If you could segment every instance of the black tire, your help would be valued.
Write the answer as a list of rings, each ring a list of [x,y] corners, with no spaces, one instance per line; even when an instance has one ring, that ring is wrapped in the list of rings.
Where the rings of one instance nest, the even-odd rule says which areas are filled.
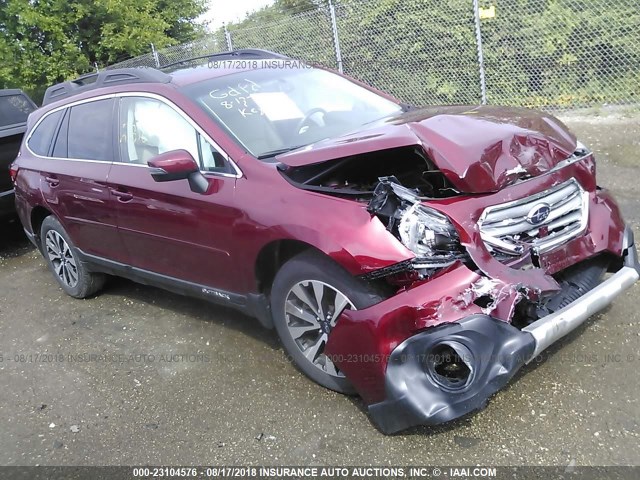
[[[106,275],[99,273],[90,272],[85,264],[81,261],[76,248],[57,218],[51,215],[45,218],[41,226],[40,237],[41,251],[50,270],[65,293],[75,298],[83,299],[93,295],[103,287],[106,280]],[[64,266],[61,266],[62,261],[55,260],[55,247],[59,248],[59,252],[65,251],[59,256],[64,257]],[[60,242],[60,238],[65,242],[68,249]],[[51,244],[47,244],[49,240]]]
[[[381,301],[383,297],[367,283],[354,277],[329,258],[316,251],[308,250],[294,257],[284,264],[275,277],[271,292],[271,305],[274,324],[284,348],[298,369],[318,384],[335,391],[346,394],[354,394],[355,390],[346,378],[338,371],[336,376],[325,371],[306,357],[299,342],[302,337],[296,340],[290,330],[290,324],[300,324],[299,317],[286,314],[287,299],[297,301],[299,297],[291,297],[293,287],[313,288],[313,282],[317,285],[322,284],[327,287],[327,302],[333,301],[334,305],[325,305],[328,313],[338,309],[334,308],[338,301],[339,292],[357,309],[363,309]],[[324,324],[325,330],[312,331],[308,334],[313,339],[327,337],[330,330],[329,319]],[[330,371],[336,366],[326,366],[327,357],[321,360]],[[306,308],[309,303],[299,302],[300,308]],[[315,315],[312,309],[307,309],[305,313]],[[305,328],[313,324],[302,321]],[[323,311],[322,307],[318,310]]]

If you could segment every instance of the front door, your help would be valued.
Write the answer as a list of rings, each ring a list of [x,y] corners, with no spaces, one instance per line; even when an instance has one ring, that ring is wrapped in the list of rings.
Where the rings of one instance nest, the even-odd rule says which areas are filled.
[[[234,207],[234,194],[236,177],[225,159],[185,115],[167,102],[141,96],[125,96],[120,98],[118,127],[119,135],[120,162],[114,164],[109,175],[109,185],[117,200],[118,229],[133,266],[154,273],[226,291],[235,291],[235,286],[229,273],[233,266],[231,255],[233,226],[239,214]],[[146,162],[156,155],[176,149],[186,149],[200,164],[202,170],[213,185],[209,193],[204,195],[192,192],[186,180],[161,183],[155,182],[149,173]]]

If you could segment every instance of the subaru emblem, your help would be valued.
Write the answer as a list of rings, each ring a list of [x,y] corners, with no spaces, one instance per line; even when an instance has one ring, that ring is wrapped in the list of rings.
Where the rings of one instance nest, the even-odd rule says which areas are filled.
[[[549,216],[551,212],[551,207],[547,204],[543,203],[534,206],[529,212],[526,218],[529,223],[534,225],[538,225],[544,222]]]

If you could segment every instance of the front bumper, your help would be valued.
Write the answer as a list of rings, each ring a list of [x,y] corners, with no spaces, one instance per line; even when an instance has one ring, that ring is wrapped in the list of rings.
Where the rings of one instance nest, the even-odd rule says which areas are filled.
[[[417,425],[437,424],[449,421],[485,406],[490,396],[502,388],[523,365],[531,361],[554,342],[566,335],[613,301],[618,296],[633,285],[640,277],[640,267],[631,229],[627,227],[624,237],[623,267],[595,288],[572,303],[520,330],[509,324],[486,315],[473,315],[455,323],[446,324],[410,337],[393,350],[388,362],[385,377],[385,400],[369,406],[370,416],[384,433],[393,433]],[[448,389],[432,375],[428,363],[433,360],[429,354],[437,345],[451,345],[469,366],[468,380],[463,385]]]

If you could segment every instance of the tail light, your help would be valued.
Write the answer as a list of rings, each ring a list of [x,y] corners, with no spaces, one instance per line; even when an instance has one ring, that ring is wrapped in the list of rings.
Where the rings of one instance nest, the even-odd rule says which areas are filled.
[[[9,169],[10,177],[13,184],[15,185],[16,181],[17,181],[17,177],[19,169],[15,164],[12,164]]]

